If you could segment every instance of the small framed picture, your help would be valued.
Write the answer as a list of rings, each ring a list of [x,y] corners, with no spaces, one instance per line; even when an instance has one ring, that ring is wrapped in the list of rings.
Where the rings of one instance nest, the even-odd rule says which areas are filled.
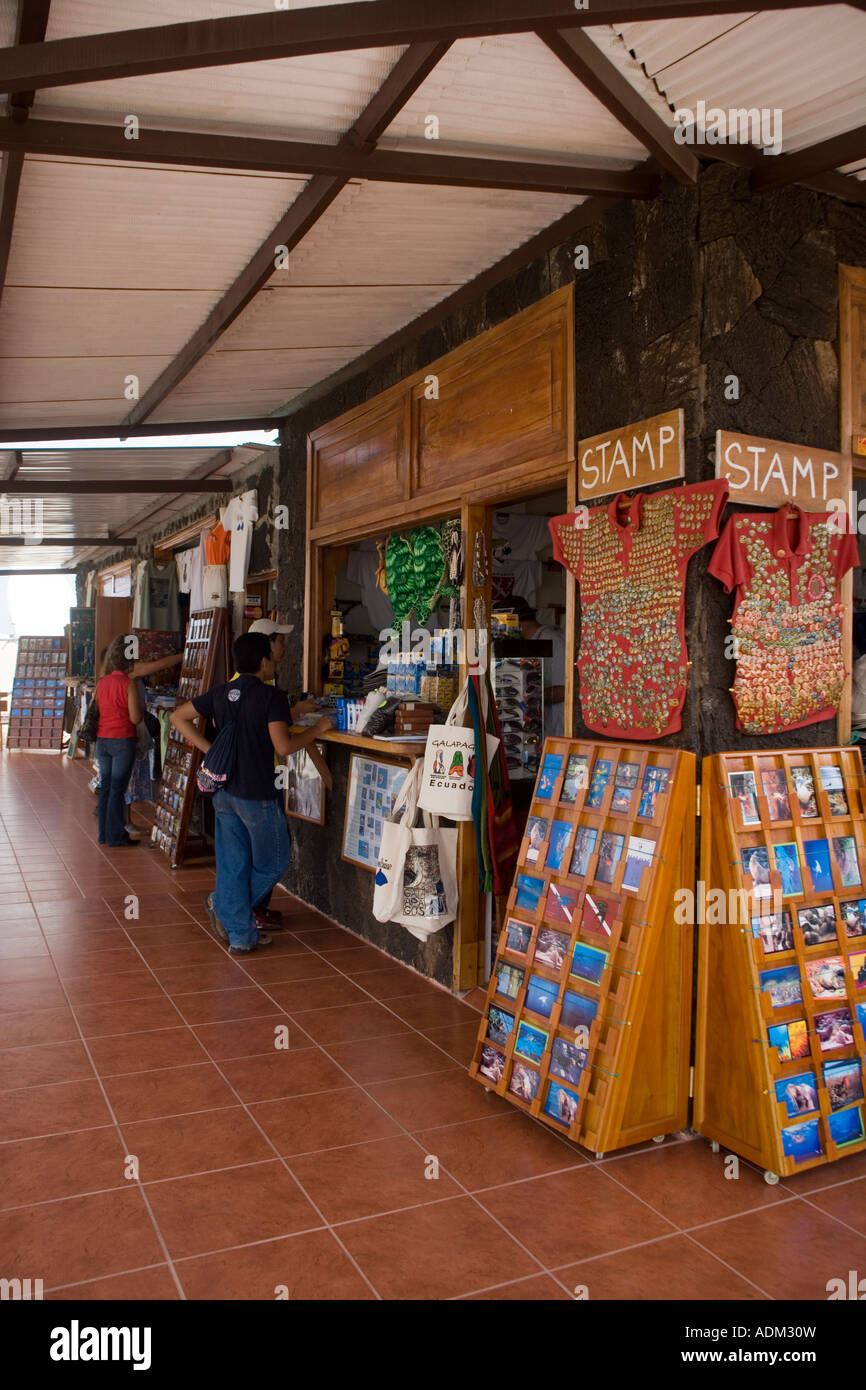
[[[491,1004],[488,1013],[488,1019],[487,1038],[493,1043],[500,1047],[504,1047],[509,1036],[513,1030],[514,1024],[514,1015]]]
[[[537,1070],[520,1062],[515,1061],[508,1087],[508,1091],[522,1101],[529,1103],[534,1099],[538,1091],[540,1076]]]
[[[543,1108],[543,1113],[560,1125],[566,1128],[570,1128],[576,1120],[579,1107],[579,1098],[566,1088],[551,1080],[548,1086],[547,1094]]]
[[[824,1081],[831,1110],[836,1111],[864,1098],[862,1065],[859,1058],[826,1062],[823,1069]]]
[[[285,810],[288,816],[320,825],[324,824],[326,790],[319,771],[313,760],[308,746],[288,755],[286,765]],[[325,756],[325,745],[316,743],[315,747],[321,756]]]
[[[549,1073],[569,1082],[577,1087],[588,1058],[588,1052],[565,1039],[557,1036],[553,1041],[549,1066]]]
[[[750,771],[730,773],[730,794],[732,799],[738,802],[741,808],[742,821],[744,825],[755,825],[760,824],[760,816],[757,804],[757,786],[754,772]]]
[[[537,1065],[540,1062],[547,1045],[549,1034],[543,1030],[524,1021],[520,1023],[513,1054]]]
[[[580,890],[564,885],[550,882],[545,904],[544,915],[546,919],[567,924],[571,929],[580,899]]]
[[[860,1142],[865,1138],[864,1130],[863,1107],[857,1107],[830,1114],[828,1118],[830,1134],[837,1147],[841,1148]]]
[[[505,1061],[504,1055],[495,1048],[488,1044],[483,1044],[479,1066],[479,1072],[497,1085],[504,1073]]]
[[[609,958],[609,953],[578,941],[574,947],[570,969],[571,974],[592,984],[598,986],[600,983]]]
[[[813,998],[820,999],[845,998],[847,994],[844,961],[840,955],[805,961],[805,971]]]
[[[496,973],[496,994],[513,1001],[516,999],[523,984],[525,972],[522,968],[500,961],[497,966]]]
[[[831,903],[798,909],[797,914],[798,925],[802,933],[804,946],[808,947],[837,942],[835,906]]]
[[[759,987],[762,992],[769,993],[773,1008],[783,1008],[802,1002],[802,996],[799,967],[795,964],[777,969],[759,972]]]
[[[833,1050],[840,1047],[852,1045],[854,1040],[852,1016],[848,1008],[814,1014],[814,1023],[822,1051]]]
[[[512,953],[525,956],[532,936],[533,927],[514,918],[509,918],[505,925],[504,931],[505,935],[504,949]]]
[[[814,1119],[800,1124],[784,1127],[782,1131],[783,1153],[799,1162],[820,1156],[823,1151],[820,1144],[818,1119]]]
[[[861,879],[854,836],[833,837],[833,850],[842,885],[847,888],[861,885]]]
[[[540,927],[534,955],[534,963],[539,964],[558,972],[561,968],[569,949],[570,937],[550,927]]]
[[[558,996],[559,985],[538,975],[531,975],[527,989],[524,1004],[526,1009],[545,1018],[549,1018]]]
[[[792,1118],[819,1110],[819,1104],[815,1077],[814,1073],[809,1072],[783,1078],[775,1082],[776,1101],[785,1103],[788,1117]]]

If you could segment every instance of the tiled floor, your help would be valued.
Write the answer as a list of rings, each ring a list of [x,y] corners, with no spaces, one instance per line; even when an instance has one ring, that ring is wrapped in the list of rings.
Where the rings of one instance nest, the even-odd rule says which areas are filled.
[[[0,769],[0,1277],[43,1278],[47,1297],[106,1299],[272,1299],[283,1285],[292,1299],[563,1299],[586,1287],[591,1299],[824,1299],[827,1279],[866,1269],[866,1157],[771,1187],[745,1162],[732,1180],[704,1140],[683,1136],[597,1161],[483,1091],[465,1075],[479,1014],[286,896],[281,901],[290,927],[267,953],[244,962],[231,959],[203,926],[210,869],[171,872],[155,850],[99,850],[84,766],[55,755],[2,753]]]

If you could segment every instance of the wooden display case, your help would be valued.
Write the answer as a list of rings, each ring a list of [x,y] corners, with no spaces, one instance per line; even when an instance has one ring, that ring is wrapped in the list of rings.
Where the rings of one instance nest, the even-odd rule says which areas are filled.
[[[561,1134],[600,1154],[681,1129],[687,1124],[693,928],[673,921],[674,893],[694,877],[695,761],[693,754],[675,749],[548,738],[535,788],[470,1074]],[[519,1037],[524,1026],[547,1035],[538,1057],[529,1059]],[[512,1017],[510,1030],[504,1039],[496,1010]]]
[[[768,1182],[866,1150],[863,1092],[864,1028],[866,1021],[866,835],[863,767],[858,749],[840,748],[718,755],[704,760],[701,879],[727,895],[725,922],[700,925],[694,1128],[763,1168]],[[851,1081],[846,1104],[838,1078],[847,1074]]]

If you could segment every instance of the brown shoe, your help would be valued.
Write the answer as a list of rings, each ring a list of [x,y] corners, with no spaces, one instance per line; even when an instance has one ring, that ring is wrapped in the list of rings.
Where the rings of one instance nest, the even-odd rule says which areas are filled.
[[[272,937],[267,933],[259,931],[257,943],[247,948],[237,948],[233,946],[230,947],[230,954],[234,956],[241,956],[253,953],[259,949],[272,945]]]

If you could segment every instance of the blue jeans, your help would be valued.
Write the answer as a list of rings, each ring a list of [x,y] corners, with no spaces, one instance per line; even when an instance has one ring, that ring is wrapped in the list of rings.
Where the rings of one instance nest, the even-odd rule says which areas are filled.
[[[124,797],[134,763],[138,739],[134,738],[97,738],[96,753],[100,782],[98,805],[98,838],[100,843],[111,845],[122,843],[126,838]]]
[[[289,865],[291,841],[283,809],[279,800],[254,800],[235,797],[223,790],[214,796],[215,826],[216,879],[214,902],[216,914],[226,929],[232,946],[241,949],[255,945],[259,934],[252,914],[252,907],[267,899]]]

